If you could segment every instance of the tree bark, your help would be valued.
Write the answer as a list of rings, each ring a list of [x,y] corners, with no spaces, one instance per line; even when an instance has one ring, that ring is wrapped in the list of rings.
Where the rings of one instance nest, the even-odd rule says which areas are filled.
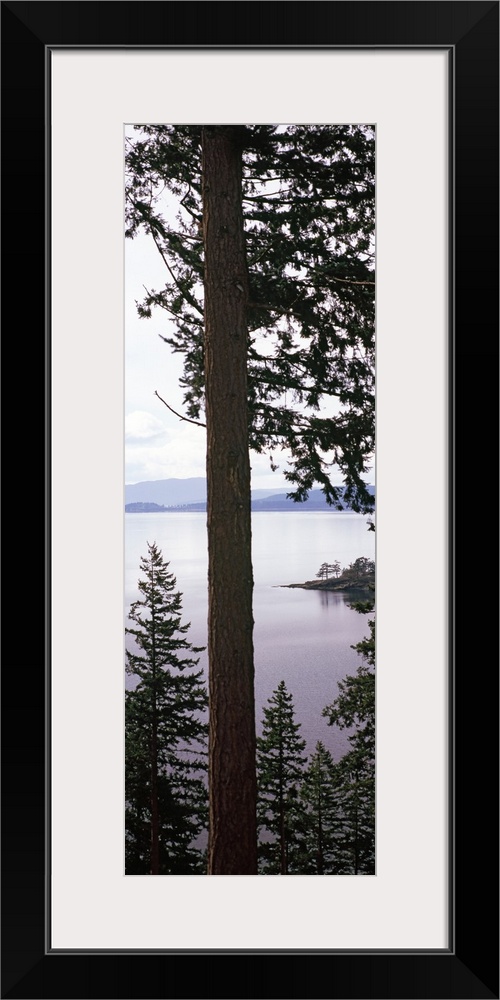
[[[208,620],[209,691],[210,705],[209,754],[209,874],[257,874],[257,860],[255,725],[252,592],[250,472],[248,437],[247,356],[248,337],[247,320],[248,286],[242,209],[240,128],[236,126],[205,126],[202,133],[203,230],[205,258],[205,396],[207,435],[207,502],[209,607]]]

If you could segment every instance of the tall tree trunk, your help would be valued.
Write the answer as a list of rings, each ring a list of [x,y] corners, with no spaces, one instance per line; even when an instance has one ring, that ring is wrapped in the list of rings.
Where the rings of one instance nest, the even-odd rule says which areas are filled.
[[[205,379],[207,439],[207,510],[209,577],[208,645],[210,714],[209,749],[209,874],[257,874],[255,722],[253,643],[250,476],[248,437],[247,358],[248,331],[247,326],[248,285],[242,211],[240,127],[233,126],[205,126],[202,135],[203,230],[205,257]]]

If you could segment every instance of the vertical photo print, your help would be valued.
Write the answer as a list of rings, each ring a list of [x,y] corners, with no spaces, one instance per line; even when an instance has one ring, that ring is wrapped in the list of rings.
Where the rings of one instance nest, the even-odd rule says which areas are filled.
[[[125,578],[124,611],[125,699],[124,849],[125,875],[375,875],[375,794],[375,127],[369,124],[183,125],[127,124],[124,137],[125,203]]]

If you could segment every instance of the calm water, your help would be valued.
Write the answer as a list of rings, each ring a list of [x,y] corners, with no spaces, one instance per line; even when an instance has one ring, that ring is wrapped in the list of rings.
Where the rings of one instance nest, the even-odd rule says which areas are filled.
[[[352,513],[308,512],[257,512],[252,517],[254,588],[254,614],[255,686],[257,726],[259,733],[263,707],[282,678],[293,695],[297,722],[301,722],[301,735],[307,742],[307,751],[312,752],[320,739],[337,759],[347,750],[346,734],[328,726],[320,712],[336,697],[338,680],[355,671],[362,659],[349,647],[368,634],[367,618],[348,608],[343,595],[283,588],[287,584],[313,579],[321,564],[338,560],[344,567],[360,556],[375,558],[375,534],[367,530],[366,517]],[[125,613],[138,594],[137,583],[140,573],[140,557],[147,554],[147,542],[158,544],[183,596],[183,622],[192,622],[188,637],[194,645],[205,645],[207,640],[207,562],[206,517],[205,513],[125,514]],[[207,658],[204,652],[200,657],[200,665],[207,669]]]

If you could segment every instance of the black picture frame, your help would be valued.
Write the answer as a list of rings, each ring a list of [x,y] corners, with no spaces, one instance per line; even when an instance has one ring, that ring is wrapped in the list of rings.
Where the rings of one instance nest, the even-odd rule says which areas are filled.
[[[187,3],[2,3],[3,337],[6,411],[3,428],[4,498],[4,554],[2,703],[3,719],[2,998],[183,998],[187,997],[416,998],[498,998],[498,647],[497,612],[498,554],[492,557],[498,496],[498,2],[278,2]],[[46,949],[46,787],[45,752],[48,726],[44,666],[48,644],[45,594],[47,590],[46,509],[50,501],[45,484],[50,395],[44,337],[47,322],[46,145],[50,125],[46,117],[46,46],[107,46],[293,46],[442,47],[451,50],[454,68],[454,225],[450,237],[455,276],[452,290],[453,436],[451,480],[454,502],[450,517],[454,557],[450,572],[450,593],[454,595],[452,696],[453,704],[452,900],[453,946],[442,952],[197,952],[193,954],[102,952],[49,953]],[[16,399],[31,416],[27,437],[19,428]],[[415,614],[425,618],[425,600]]]

